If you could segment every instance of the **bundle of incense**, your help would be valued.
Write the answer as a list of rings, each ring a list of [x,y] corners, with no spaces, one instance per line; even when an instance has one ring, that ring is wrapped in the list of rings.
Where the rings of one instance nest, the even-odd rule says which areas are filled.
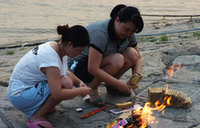
[[[109,107],[110,106],[104,106],[104,107],[94,110],[86,114],[81,116],[81,119],[83,119],[95,114],[96,113],[101,111]]]
[[[134,105],[134,103],[130,101],[129,102],[119,103],[115,104],[117,108],[123,109],[131,107],[135,106]]]
[[[138,74],[137,75],[133,75],[130,79],[129,82],[129,86],[127,87],[134,89],[138,88],[139,87],[138,84],[141,80],[142,79],[142,75]]]

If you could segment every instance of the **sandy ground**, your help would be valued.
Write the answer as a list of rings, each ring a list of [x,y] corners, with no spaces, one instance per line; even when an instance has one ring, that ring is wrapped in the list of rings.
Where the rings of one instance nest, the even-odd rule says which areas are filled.
[[[177,33],[164,35],[140,36],[137,37],[139,46],[143,60],[143,78],[140,84],[140,88],[133,91],[133,95],[129,98],[117,97],[108,97],[106,93],[105,89],[102,85],[99,90],[104,100],[108,101],[109,108],[85,120],[79,119],[80,115],[95,109],[96,107],[85,104],[79,96],[71,100],[64,101],[56,107],[58,111],[54,114],[50,115],[47,119],[57,128],[85,128],[89,127],[94,128],[104,128],[117,116],[109,112],[116,102],[132,101],[143,106],[147,99],[147,91],[148,87],[165,86],[165,81],[164,79],[166,70],[173,64],[182,63],[184,64],[180,71],[176,72],[174,78],[170,79],[169,82],[171,88],[183,91],[191,97],[192,105],[190,109],[177,109],[169,108],[166,112],[166,116],[163,116],[159,113],[156,114],[160,123],[152,125],[153,128],[174,128],[172,127],[181,128],[195,128],[199,127],[200,121],[199,114],[200,116],[199,105],[200,101],[199,97],[200,73],[200,35],[200,31],[191,31],[187,32]],[[15,65],[24,54],[35,46],[24,47],[10,48],[0,49],[0,57],[1,55],[0,64],[0,100],[2,101],[0,104],[0,125],[4,128],[26,128],[26,119],[24,115],[13,107],[9,102],[7,98],[6,91],[10,75]],[[187,21],[185,23],[180,22],[173,24],[169,22],[157,23],[145,28],[143,33],[159,33],[168,31],[189,29],[193,28],[197,28],[200,24],[199,20],[195,20],[191,22]],[[129,70],[127,73],[123,75],[121,79],[127,81],[131,74]],[[81,106],[84,110],[84,113],[77,113],[74,109]]]

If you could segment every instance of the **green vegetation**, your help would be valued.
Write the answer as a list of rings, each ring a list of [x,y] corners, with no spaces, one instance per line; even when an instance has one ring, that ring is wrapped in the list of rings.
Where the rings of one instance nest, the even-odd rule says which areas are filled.
[[[170,39],[175,39],[179,40],[176,38],[182,39],[186,39],[195,37],[196,38],[199,40],[200,38],[200,31],[196,31],[198,32],[185,32],[183,35],[182,33],[168,34],[169,35],[165,34],[160,36],[154,35],[156,36],[141,36],[136,39],[140,42],[145,42],[143,41],[148,42],[154,42],[159,41],[163,43],[167,43]]]
[[[20,50],[25,50],[27,48],[23,47],[20,47]]]
[[[190,38],[190,36],[186,36],[188,35],[181,37],[185,39],[187,38]]]
[[[192,36],[187,35],[181,36],[183,35],[178,35],[178,38],[183,39],[190,38]]]
[[[193,37],[197,37],[197,39],[200,39],[200,32],[193,32]]]
[[[167,42],[168,40],[168,36],[166,35],[164,35],[160,37],[160,41],[163,42]]]
[[[10,51],[10,50],[6,52],[6,55],[13,55],[14,53],[14,51]]]
[[[148,37],[147,36],[147,40],[151,41],[149,42],[154,42],[158,40],[154,37],[152,36]]]

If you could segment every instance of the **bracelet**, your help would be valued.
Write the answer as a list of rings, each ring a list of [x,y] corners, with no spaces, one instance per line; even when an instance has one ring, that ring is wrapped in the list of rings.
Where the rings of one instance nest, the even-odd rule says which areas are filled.
[[[141,74],[137,72],[134,73],[140,76]]]

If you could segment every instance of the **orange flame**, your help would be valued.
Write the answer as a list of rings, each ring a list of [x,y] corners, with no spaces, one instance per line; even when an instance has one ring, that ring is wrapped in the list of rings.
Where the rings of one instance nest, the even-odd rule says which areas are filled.
[[[167,74],[165,78],[166,80],[170,77],[171,78],[174,74],[174,65],[175,67],[174,63],[169,69],[170,70],[167,70],[166,74],[167,72]],[[166,93],[168,93],[168,83],[166,81],[165,92]],[[180,64],[179,63],[177,67],[176,65],[176,70],[179,70],[180,69],[182,65]]]
[[[174,65],[175,67],[174,63],[169,69],[170,70],[167,70],[166,74],[167,72],[167,74],[165,78],[166,79],[168,79],[170,77],[171,78],[173,76],[174,72]],[[176,66],[176,70],[179,70],[181,68],[181,64],[178,64],[177,68]]]
[[[180,63],[176,68],[178,71],[180,69],[182,65]]]
[[[153,111],[161,111],[163,115],[165,111],[163,110],[168,106],[166,105],[170,105],[171,99],[171,97],[167,98],[169,97],[165,97],[164,100],[164,101],[165,102],[161,103],[158,101],[155,102],[155,108],[151,107],[151,103],[149,102],[146,103],[142,109],[138,109],[134,111],[134,114],[139,115],[141,115],[139,119],[140,120],[142,121],[141,124],[140,128],[146,128],[147,124],[159,123],[157,122],[159,121],[154,120],[157,118],[153,116]]]
[[[148,123],[149,124],[158,123],[158,121],[154,120],[157,118],[153,116],[153,111],[160,111],[163,115],[165,111],[164,110],[167,106],[171,106],[172,98],[172,96],[168,97],[167,95],[166,98],[165,96],[162,102],[164,103],[160,103],[159,101],[156,101],[154,105],[155,107],[156,108],[151,107],[151,103],[149,102],[146,103],[142,109],[137,109],[133,111],[133,115],[136,114],[136,115],[140,115],[139,119],[137,120],[141,120],[140,126],[141,124],[140,128],[146,128]],[[172,65],[167,72],[166,79],[167,80],[170,76],[170,78],[173,76],[174,72],[174,65]],[[165,92],[166,93],[168,93],[168,85],[167,81],[166,81]],[[176,68],[178,70],[180,69],[181,65],[180,63]],[[131,124],[128,128],[131,128],[134,124],[135,123]]]
[[[171,105],[172,97],[171,95],[167,100],[167,102],[166,102],[168,106],[171,106],[172,104]]]
[[[161,103],[158,101],[155,102],[155,108],[150,107],[151,105],[151,103],[149,102],[146,103],[142,109],[139,109],[135,110],[135,112],[137,115],[141,115],[140,118],[141,121],[142,119],[142,123],[140,127],[141,128],[146,128],[147,124],[158,123],[158,121],[155,122],[155,118],[156,119],[152,114],[153,114],[153,111],[161,111],[163,115],[165,111],[164,110],[167,106],[171,106],[172,96],[168,97],[166,97],[168,96],[164,97],[164,99],[163,103]],[[173,76],[174,72],[174,66],[176,65],[172,65],[167,72],[166,78],[165,78],[166,80],[170,77],[171,78]],[[166,95],[168,92],[168,85],[167,80],[166,82],[165,91]],[[179,70],[181,68],[181,64],[179,64],[176,68],[176,70]]]
[[[167,70],[166,74],[167,72],[166,78],[167,80],[170,76],[170,78],[173,76],[174,72],[174,64],[168,69],[170,70]]]

